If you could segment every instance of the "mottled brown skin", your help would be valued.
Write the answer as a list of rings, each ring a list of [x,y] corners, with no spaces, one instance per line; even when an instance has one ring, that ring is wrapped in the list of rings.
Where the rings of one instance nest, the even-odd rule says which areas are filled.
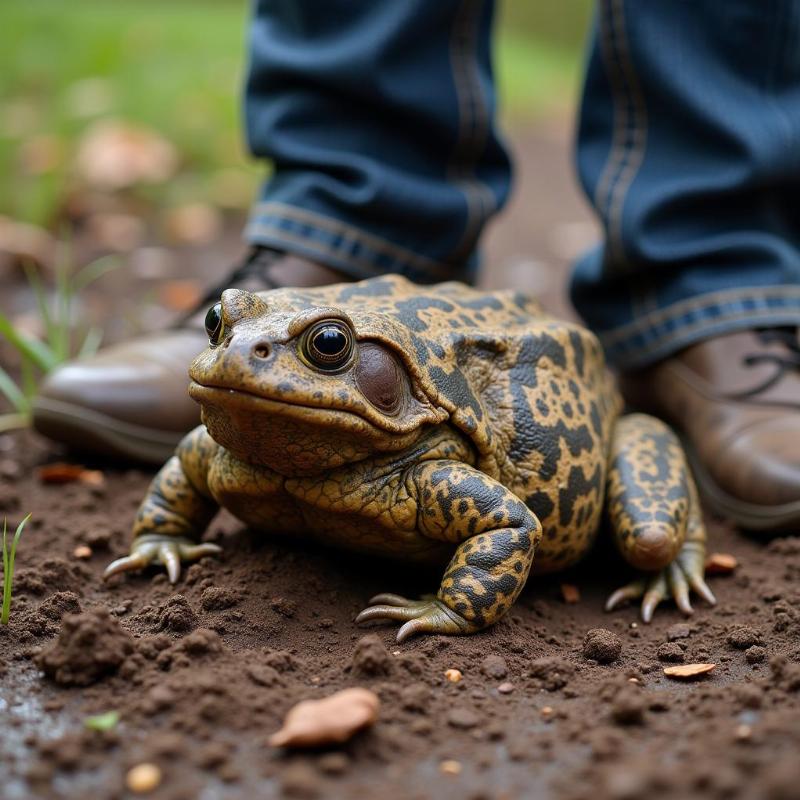
[[[418,632],[471,633],[494,623],[511,607],[531,572],[553,571],[573,564],[589,550],[605,516],[626,559],[650,575],[614,594],[608,604],[642,596],[645,619],[669,590],[688,613],[688,585],[713,600],[703,581],[704,532],[693,484],[679,444],[664,424],[643,415],[619,418],[621,403],[594,335],[579,326],[547,317],[533,300],[516,292],[481,293],[456,282],[421,288],[395,276],[306,290],[281,289],[259,295],[228,289],[209,329],[213,344],[192,363],[190,393],[201,405],[204,425],[191,432],[155,478],[136,518],[131,555],[108,566],[108,575],[160,561],[176,581],[181,562],[219,549],[196,541],[220,506],[253,528],[273,534],[307,534],[345,548],[417,562],[448,562],[437,596],[413,602],[392,594],[378,595],[357,620],[402,620],[399,640]]]

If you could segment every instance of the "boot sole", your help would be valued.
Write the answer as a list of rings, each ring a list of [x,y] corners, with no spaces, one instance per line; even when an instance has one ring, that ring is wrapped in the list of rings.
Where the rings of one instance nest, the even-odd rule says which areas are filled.
[[[718,486],[701,462],[692,446],[686,440],[682,440],[683,446],[703,500],[707,507],[716,514],[730,520],[743,529],[752,531],[776,533],[797,533],[800,528],[800,501],[772,506],[760,505],[743,501],[729,494]]]
[[[77,449],[138,462],[161,465],[173,455],[176,447],[185,434],[176,432],[154,429],[122,422],[106,415],[72,404],[47,398],[39,397],[33,403],[33,428],[43,435]]]

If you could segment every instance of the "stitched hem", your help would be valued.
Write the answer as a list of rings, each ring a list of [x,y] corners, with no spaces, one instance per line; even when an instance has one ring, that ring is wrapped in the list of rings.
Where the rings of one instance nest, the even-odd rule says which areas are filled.
[[[465,279],[466,267],[439,262],[337,219],[284,203],[276,202],[263,202],[255,205],[244,234],[249,243],[269,246],[317,260],[356,278],[365,278],[390,273],[402,274],[410,279],[426,283],[440,280]]]
[[[714,336],[755,327],[774,327],[784,325],[800,325],[800,286],[785,286],[740,288],[706,294],[676,303],[645,315],[632,322],[598,335],[610,362],[621,369],[632,369],[647,366],[689,345]]]

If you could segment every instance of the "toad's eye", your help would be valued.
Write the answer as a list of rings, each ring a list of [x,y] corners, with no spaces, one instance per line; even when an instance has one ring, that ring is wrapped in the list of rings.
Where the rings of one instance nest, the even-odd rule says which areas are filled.
[[[353,334],[350,329],[344,322],[337,320],[329,320],[318,323],[311,328],[304,338],[303,347],[303,354],[310,364],[322,370],[335,371],[347,364],[353,354],[354,346]]]
[[[210,344],[217,347],[222,341],[225,334],[225,330],[222,313],[222,304],[218,302],[209,309],[205,318],[205,328],[208,335]]]

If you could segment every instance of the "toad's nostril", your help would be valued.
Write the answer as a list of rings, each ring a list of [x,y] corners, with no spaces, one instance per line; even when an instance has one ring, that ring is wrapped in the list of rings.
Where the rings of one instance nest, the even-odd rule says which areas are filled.
[[[261,342],[254,346],[253,351],[253,355],[257,358],[261,359],[265,359],[269,356],[270,352],[270,348],[269,344]]]

